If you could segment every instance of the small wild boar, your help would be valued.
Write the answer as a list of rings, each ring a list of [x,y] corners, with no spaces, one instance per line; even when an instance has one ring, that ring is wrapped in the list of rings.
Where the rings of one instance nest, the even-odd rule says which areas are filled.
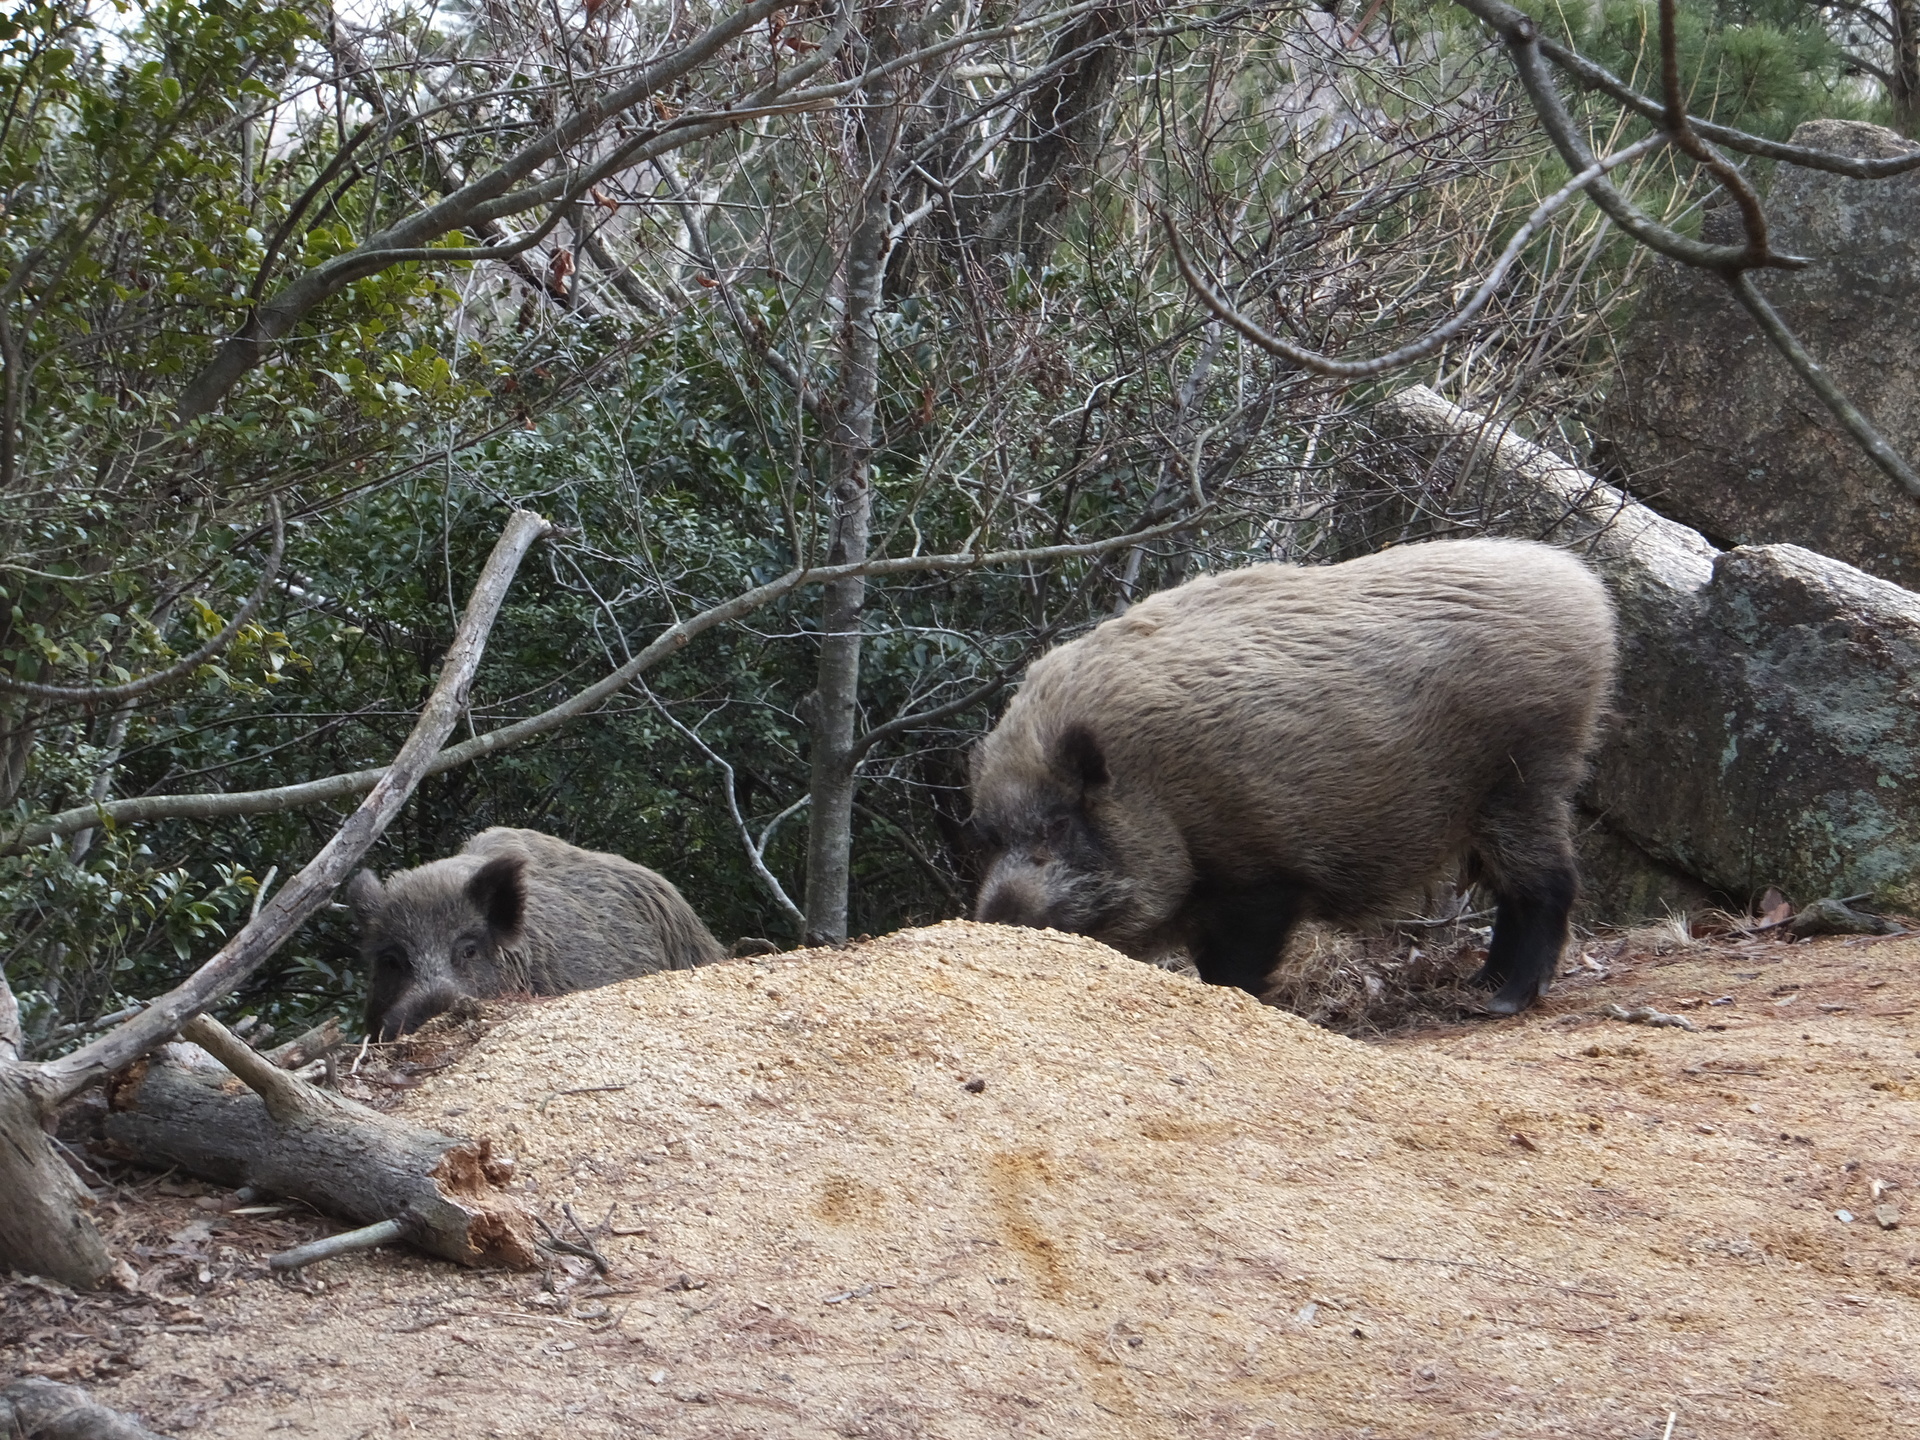
[[[1578,560],[1547,545],[1465,539],[1412,545],[1333,566],[1258,565],[1165,590],[1035,662],[1003,718],[974,754],[974,816],[991,856],[975,911],[980,920],[1083,932],[1143,959],[1185,949],[1205,981],[1262,992],[1297,919],[1343,923],[1388,917],[1461,863],[1498,905],[1489,957],[1475,981],[1495,991],[1489,1009],[1514,1014],[1544,994],[1558,966],[1577,885],[1570,811],[1615,672],[1614,612],[1600,581]]]
[[[361,930],[362,951],[371,968],[367,1032],[381,1041],[406,1034],[465,996],[549,995],[589,989],[641,974],[699,966],[722,957],[720,945],[670,882],[652,870],[611,854],[588,851],[536,831],[496,826],[471,838],[460,854],[381,879],[364,869],[349,883],[348,896]]]

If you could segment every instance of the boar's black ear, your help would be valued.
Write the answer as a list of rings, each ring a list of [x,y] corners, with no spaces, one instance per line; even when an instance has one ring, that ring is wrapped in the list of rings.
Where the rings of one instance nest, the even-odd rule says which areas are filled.
[[[379,912],[384,902],[384,890],[378,877],[371,869],[361,869],[349,880],[347,888],[347,898],[357,920],[363,923]]]
[[[509,942],[518,937],[523,922],[525,906],[524,856],[505,854],[489,859],[469,880],[466,887],[467,897],[480,909],[497,940]]]
[[[1082,792],[1107,783],[1110,777],[1104,753],[1097,739],[1086,726],[1075,723],[1061,733],[1056,746],[1056,765],[1064,776],[1079,786]]]

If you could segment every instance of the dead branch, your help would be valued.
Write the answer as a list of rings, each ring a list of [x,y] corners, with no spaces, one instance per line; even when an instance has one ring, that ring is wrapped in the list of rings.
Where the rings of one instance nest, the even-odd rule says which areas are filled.
[[[186,388],[175,409],[182,426],[211,412],[237,381],[265,358],[271,346],[290,332],[309,313],[359,279],[375,273],[443,235],[523,211],[561,197],[544,184],[515,189],[539,170],[560,160],[618,116],[671,87],[778,9],[782,0],[752,0],[619,86],[601,93],[494,168],[453,193],[398,220],[353,249],[299,274],[256,306],[240,331],[226,340]],[[703,127],[684,126],[680,134],[691,141]],[[597,179],[599,167],[588,167],[589,177]]]
[[[445,660],[442,673],[411,735],[360,806],[319,853],[206,964],[143,1012],[77,1051],[53,1061],[29,1066],[0,1056],[0,1195],[0,1266],[45,1274],[77,1286],[94,1287],[117,1267],[84,1211],[90,1195],[47,1141],[42,1122],[59,1104],[144,1056],[260,966],[297,927],[325,902],[405,804],[466,706],[468,693],[495,618],[526,550],[553,527],[531,512],[514,512],[483,569]],[[0,1022],[12,1009],[10,991],[0,998]],[[282,1073],[248,1049],[253,1061],[278,1076]]]
[[[383,1221],[375,1224],[336,1234],[286,1251],[269,1258],[269,1268],[282,1271],[297,1269],[319,1261],[392,1243],[404,1238],[403,1227],[393,1221]]]
[[[1678,80],[1672,0],[1661,0],[1662,80],[1668,96],[1658,118],[1674,141],[1708,169],[1741,209],[1746,244],[1736,247],[1710,245],[1688,239],[1654,222],[1604,181],[1595,182],[1589,193],[1608,216],[1648,247],[1682,263],[1722,274],[1764,333],[1883,472],[1915,497],[1920,497],[1920,479],[1816,363],[1752,283],[1748,271],[1755,268],[1802,268],[1807,262],[1799,257],[1777,255],[1769,246],[1764,213],[1745,179],[1691,135]],[[1536,23],[1499,0],[1461,0],[1462,4],[1500,31],[1544,128],[1568,165],[1589,163],[1591,156],[1543,63]]]
[[[313,1061],[320,1059],[343,1043],[345,1037],[337,1017],[329,1017],[320,1025],[310,1029],[294,1039],[265,1053],[265,1058],[275,1066],[288,1071],[297,1071]]]
[[[967,571],[994,566],[1096,556],[1186,531],[1203,522],[1211,512],[1202,510],[1102,541],[989,552],[899,557],[852,565],[799,568],[672,625],[623,666],[549,710],[447,748],[425,764],[422,779],[523,744],[592,711],[630,685],[634,679],[709,630],[743,617],[804,586],[858,574],[877,577],[944,570]],[[11,854],[96,825],[168,819],[211,819],[234,815],[275,813],[338,800],[373,789],[389,771],[379,767],[261,791],[144,796],[77,807],[20,827],[0,841],[0,854]]]
[[[1695,117],[1689,117],[1690,124],[1707,140],[1733,150],[1806,168],[1866,180],[1887,178],[1920,170],[1920,147],[1905,156],[1874,158],[1844,156],[1808,147],[1779,142]],[[1543,35],[1538,42],[1543,55],[1582,84],[1609,96],[1627,108],[1659,124],[1665,117],[1665,105],[1633,89],[1599,64]]]
[[[766,863],[765,850],[775,828],[770,825],[757,844],[740,808],[734,768],[693,729],[682,721],[650,689],[645,692],[661,716],[721,771],[722,793],[737,834],[741,840],[754,875],[769,896],[797,927],[804,928],[805,916]],[[798,808],[798,802],[787,811]]]
[[[1163,213],[1161,219],[1175,264],[1191,289],[1208,309],[1260,347],[1317,374],[1348,379],[1372,377],[1432,355],[1456,338],[1493,298],[1519,256],[1556,212],[1611,170],[1644,156],[1670,142],[1665,133],[1648,137],[1627,148],[1592,163],[1536,207],[1525,223],[1517,230],[1476,292],[1452,317],[1419,338],[1381,356],[1359,361],[1340,360],[1298,347],[1264,329],[1227,301],[1191,261],[1172,216]]]
[[[161,1057],[143,1061],[111,1086],[106,1138],[126,1158],[157,1168],[175,1166],[224,1186],[296,1199],[367,1226],[391,1221],[396,1228],[374,1244],[401,1237],[422,1250],[467,1265],[491,1264],[527,1268],[536,1262],[533,1219],[501,1188],[512,1174],[511,1162],[492,1154],[489,1145],[414,1127],[301,1080],[263,1057],[208,1016],[197,1016],[183,1026],[180,1034],[208,1051],[249,1088],[243,1091],[217,1077]]]
[[[838,81],[802,88],[803,83],[832,63],[842,51],[825,47],[805,63],[775,71],[748,94],[729,96],[663,120],[648,119],[638,132],[582,163],[569,163],[579,148],[603,133],[622,115],[638,112],[650,98],[662,96],[782,8],[786,0],[751,0],[677,48],[568,114],[549,130],[457,190],[400,218],[354,248],[300,273],[255,305],[242,329],[227,339],[187,385],[174,409],[181,428],[213,411],[238,380],[258,365],[306,316],[354,283],[395,264],[511,257],[538,243],[572,207],[608,177],[762,117],[825,108],[884,78],[948,54],[1076,18],[1111,1],[1089,0],[991,28],[948,35]],[[546,206],[550,213],[534,230],[508,243],[447,250],[432,243],[455,230],[483,233],[483,226]],[[850,31],[854,8],[845,5],[836,34]]]
[[[1554,211],[1582,191],[1614,223],[1644,246],[1683,265],[1721,275],[1764,334],[1883,473],[1914,498],[1920,498],[1920,473],[1893,449],[1808,352],[1751,281],[1752,269],[1801,269],[1809,260],[1773,250],[1765,209],[1751,183],[1708,142],[1719,139],[1745,150],[1840,173],[1885,176],[1920,167],[1920,152],[1865,170],[1799,147],[1762,146],[1751,138],[1689,116],[1679,74],[1675,0],[1659,0],[1662,102],[1634,93],[1607,72],[1543,38],[1535,19],[1501,0],[1458,0],[1500,36],[1543,130],[1575,177],[1534,211],[1470,301],[1450,319],[1413,342],[1371,360],[1343,361],[1307,351],[1265,330],[1231,304],[1193,264],[1170,217],[1161,216],[1177,267],[1204,306],[1262,348],[1319,375],[1348,379],[1372,377],[1438,352],[1487,304],[1514,260]],[[1726,246],[1693,239],[1651,218],[1606,179],[1607,171],[1660,143],[1670,144],[1696,162],[1731,199],[1742,218],[1743,244]],[[1560,93],[1549,63],[1604,91],[1661,126],[1657,134],[1607,159],[1597,159]]]
[[[189,978],[131,1020],[79,1050],[41,1067],[59,1100],[69,1098],[125,1066],[179,1030],[179,1026],[256,970],[307,917],[325,903],[407,802],[462,713],[491,628],[526,550],[553,527],[532,512],[516,511],[485,565],[443,664],[442,674],[411,735],[357,810],[322,848],[227,945]]]
[[[1915,499],[1920,499],[1920,474],[1885,439],[1816,360],[1755,285],[1750,273],[1743,271],[1726,277],[1732,292],[1777,350],[1784,356],[1878,468]]]

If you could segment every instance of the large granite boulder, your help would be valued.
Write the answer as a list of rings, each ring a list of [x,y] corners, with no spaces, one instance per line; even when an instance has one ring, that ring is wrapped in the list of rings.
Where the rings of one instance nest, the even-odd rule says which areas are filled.
[[[1624,648],[1614,716],[1583,800],[1612,835],[1591,848],[1595,859],[1618,871],[1621,841],[1655,863],[1625,882],[1643,911],[1654,898],[1687,899],[1681,877],[1690,876],[1739,904],[1773,884],[1799,903],[1823,896],[1871,893],[1883,906],[1920,910],[1920,595],[1793,544],[1745,546],[1721,552],[1694,531],[1658,514],[1551,453],[1418,386],[1382,403],[1375,419],[1409,480],[1437,502],[1428,513],[1480,513],[1502,532],[1552,541],[1585,555],[1607,579],[1620,607]]]
[[[1650,280],[1625,337],[1618,376],[1594,428],[1600,439],[1594,458],[1617,469],[1634,496],[1724,544],[1799,543],[1906,586],[1920,586],[1920,506],[1876,469],[1713,275],[1661,260]],[[1899,452],[1920,459],[1920,171],[1871,182],[1781,165],[1766,200],[1775,248],[1813,260],[1805,271],[1761,271],[1757,282],[1790,326]],[[1793,142],[1862,158],[1906,154],[1914,143],[1878,126],[1825,119],[1798,126]],[[1731,206],[1710,208],[1703,225],[1709,238],[1735,242],[1740,230]]]

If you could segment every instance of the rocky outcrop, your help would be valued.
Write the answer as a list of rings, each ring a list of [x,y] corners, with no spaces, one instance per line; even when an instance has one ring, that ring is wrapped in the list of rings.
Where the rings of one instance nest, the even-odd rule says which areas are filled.
[[[1745,546],[1725,551],[1556,456],[1417,386],[1382,403],[1376,421],[1425,491],[1443,499],[1442,511],[1478,510],[1498,531],[1553,541],[1582,553],[1606,576],[1619,604],[1624,634],[1616,712],[1585,797],[1606,828],[1658,862],[1742,902],[1773,884],[1796,900],[1864,892],[1897,909],[1920,907],[1920,595],[1793,544]]]
[[[1595,456],[1618,468],[1629,490],[1664,513],[1727,544],[1801,543],[1903,585],[1920,586],[1920,507],[1874,468],[1713,275],[1662,261],[1648,285],[1624,344],[1619,375],[1595,429],[1604,438]],[[1920,172],[1871,182],[1781,165],[1767,200],[1774,247],[1812,260],[1804,271],[1764,271],[1760,286],[1817,359],[1903,456],[1920,457],[1920,189]],[[1798,127],[1793,143],[1866,158],[1904,154],[1914,143],[1878,126],[1817,120]],[[1707,212],[1708,238],[1737,240],[1739,222],[1729,206]]]

